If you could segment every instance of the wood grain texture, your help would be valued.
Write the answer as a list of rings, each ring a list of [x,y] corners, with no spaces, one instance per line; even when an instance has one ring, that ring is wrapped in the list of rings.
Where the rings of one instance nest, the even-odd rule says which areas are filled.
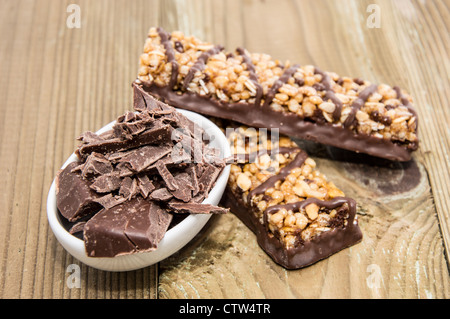
[[[155,0],[78,0],[74,1],[28,0],[0,0],[0,112],[0,180],[3,186],[0,196],[0,298],[373,298],[450,298],[449,254],[450,250],[450,113],[449,102],[450,2],[446,0],[423,1],[419,0]],[[419,116],[420,148],[409,165],[391,165],[372,163],[367,157],[355,158],[344,152],[307,143],[302,144],[317,161],[320,169],[359,202],[358,214],[364,237],[362,242],[310,267],[296,271],[287,271],[277,265],[259,249],[252,233],[234,215],[214,216],[193,242],[160,264],[136,271],[123,273],[109,273],[87,267],[66,253],[49,229],[46,216],[47,192],[57,171],[76,146],[76,137],[84,131],[98,129],[132,107],[130,85],[136,75],[138,60],[149,27],[159,25],[169,30],[178,29],[208,41],[224,44],[229,51],[241,45],[254,52],[265,52],[280,60],[315,65],[335,73],[403,87],[413,95]],[[67,5],[77,3],[81,9],[81,29],[71,29],[66,26]],[[67,267],[74,263],[81,267],[81,288],[69,288]],[[370,3],[380,7],[381,28],[367,28]]]

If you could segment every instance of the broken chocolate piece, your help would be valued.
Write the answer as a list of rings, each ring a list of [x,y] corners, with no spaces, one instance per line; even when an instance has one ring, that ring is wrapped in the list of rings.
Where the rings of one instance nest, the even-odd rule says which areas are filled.
[[[74,171],[81,171],[82,178],[88,178],[94,176],[102,175],[111,173],[113,170],[111,163],[101,154],[94,152],[88,156],[84,163],[74,168]]]
[[[223,214],[229,212],[229,209],[209,204],[192,203],[174,202],[170,202],[168,205],[169,208],[173,210],[173,212],[177,213],[200,214]]]
[[[155,204],[138,197],[111,208],[103,210],[87,221],[84,227],[84,237],[87,255],[91,257],[111,257],[133,253],[139,251],[147,251],[155,249],[169,226],[172,216],[160,208]]]
[[[139,192],[139,191],[136,178],[126,177],[122,180],[121,186],[119,190],[119,195],[123,196],[124,198],[131,199],[131,198],[136,196]]]
[[[214,185],[215,182],[221,171],[221,168],[218,167],[208,163],[205,163],[204,166],[203,171],[198,179],[198,185],[199,191],[204,193],[208,193]]]
[[[173,198],[174,197],[170,191],[166,188],[160,188],[155,190],[149,195],[149,199],[157,201],[167,201]]]
[[[119,205],[114,208],[102,211],[87,222],[84,228],[84,237],[87,255],[91,257],[111,257],[134,252],[136,249],[135,245],[131,242],[125,234],[125,228],[128,222],[129,214],[128,206],[132,206],[132,202],[126,202],[126,204]],[[140,205],[140,209],[146,209],[147,207]],[[129,207],[135,209],[135,207]]]
[[[135,213],[131,215],[125,228],[124,232],[130,241],[132,241],[135,246],[137,251],[150,251],[156,249],[159,243],[164,236],[169,226],[173,216],[154,202],[145,201],[150,204],[148,209],[144,209],[145,205],[135,204],[139,206]]]
[[[178,189],[179,187],[177,182],[174,177],[167,168],[165,163],[161,161],[158,161],[155,165],[156,169],[157,169],[160,176],[164,182],[166,186],[170,191],[174,191]]]
[[[121,179],[119,175],[115,175],[99,175],[89,187],[98,193],[109,193],[114,191],[120,188],[121,184]]]
[[[170,142],[171,136],[171,128],[169,125],[158,123],[152,128],[145,131],[138,135],[134,136],[130,139],[122,139],[116,137],[99,141],[95,141],[91,143],[87,143],[84,139],[82,140],[83,144],[77,149],[77,155],[82,159],[86,158],[93,152],[104,154],[113,152],[126,150],[150,144],[158,144]]]
[[[150,193],[155,189],[155,187],[152,182],[148,177],[147,175],[143,175],[139,176],[139,174],[137,178],[138,180],[138,186],[141,194],[143,198],[147,198]]]
[[[143,171],[158,160],[171,152],[172,148],[171,145],[160,145],[156,146],[146,146],[138,148],[130,152],[119,160],[119,162],[127,163],[131,170],[137,173]]]
[[[82,232],[86,223],[86,221],[80,221],[82,222],[77,222],[70,228],[69,233],[73,235],[77,233]]]
[[[56,178],[56,196],[57,208],[62,215],[71,222],[73,222],[87,215],[92,214],[100,210],[102,207],[96,200],[102,196],[98,194],[90,188],[91,184],[90,182],[82,178],[81,174],[73,172],[72,171],[75,167],[80,166],[78,162],[71,163],[64,169],[59,172]]]
[[[95,201],[106,209],[109,209],[122,203],[126,201],[128,199],[122,196],[114,195],[111,193],[109,193],[105,195],[95,200]]]

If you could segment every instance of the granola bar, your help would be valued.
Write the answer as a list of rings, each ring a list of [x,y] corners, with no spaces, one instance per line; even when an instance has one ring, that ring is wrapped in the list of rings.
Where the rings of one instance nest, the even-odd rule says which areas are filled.
[[[256,234],[259,245],[276,262],[288,269],[296,269],[308,266],[360,241],[362,237],[356,214],[356,202],[349,198],[317,169],[315,161],[299,148],[289,138],[281,136],[276,147],[270,143],[267,153],[261,145],[245,145],[245,139],[230,137],[233,151],[245,149],[246,154],[258,152],[254,162],[250,162],[247,158],[239,157],[240,161],[232,163],[229,181],[222,203]],[[245,134],[245,127],[240,130],[235,130],[235,135]]]
[[[368,81],[356,78],[344,77],[332,72],[325,72],[315,66],[292,64],[288,61],[283,63],[266,54],[251,53],[241,47],[232,52],[226,52],[222,46],[204,42],[192,36],[187,36],[178,31],[169,33],[161,28],[151,28],[146,39],[137,78],[135,82],[151,94],[177,107],[191,110],[207,115],[232,120],[254,127],[279,128],[282,134],[316,142],[391,160],[406,161],[411,160],[411,153],[418,148],[418,122],[417,115],[412,105],[412,97],[398,87],[392,87],[386,84],[373,84]]]

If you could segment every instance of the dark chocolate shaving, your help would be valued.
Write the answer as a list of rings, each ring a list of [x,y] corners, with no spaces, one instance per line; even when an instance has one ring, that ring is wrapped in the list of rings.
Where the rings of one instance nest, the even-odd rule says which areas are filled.
[[[76,162],[71,163],[64,169],[59,172],[56,178],[56,202],[58,210],[65,218],[71,222],[73,222],[87,215],[89,215],[99,211],[102,207],[97,201],[101,196],[90,188],[91,182],[83,178],[80,173],[73,172],[73,169],[80,164]]]
[[[70,228],[69,233],[73,235],[84,231],[84,227],[86,223],[86,221],[81,221],[76,223]]]
[[[155,127],[145,131],[140,134],[129,139],[113,138],[91,143],[85,143],[86,141],[80,146],[77,153],[81,159],[87,158],[93,152],[104,154],[119,151],[123,151],[150,144],[157,144],[170,142],[171,136],[171,126],[159,123],[155,123]]]
[[[172,145],[166,144],[168,145],[148,146],[141,147],[130,152],[125,156],[120,159],[119,162],[127,163],[128,167],[134,172],[138,173],[143,171],[158,160],[170,153],[172,149]]]
[[[147,198],[150,193],[156,188],[152,182],[147,175],[143,175],[139,176],[139,174],[137,178],[138,182],[138,186],[141,194],[143,198]]]
[[[170,202],[168,206],[173,212],[177,213],[200,214],[224,214],[230,211],[229,209],[209,204],[190,203]]]
[[[171,192],[166,188],[160,188],[155,190],[149,195],[149,199],[157,201],[168,201],[173,198],[173,196]]]
[[[95,179],[94,182],[89,187],[98,193],[107,193],[112,192],[120,188],[121,184],[121,180],[120,175],[117,174],[113,175],[102,175]]]

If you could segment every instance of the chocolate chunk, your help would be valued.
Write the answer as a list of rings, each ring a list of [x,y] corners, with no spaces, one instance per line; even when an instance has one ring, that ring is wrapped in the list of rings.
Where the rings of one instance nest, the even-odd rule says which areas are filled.
[[[120,195],[128,199],[130,199],[138,194],[139,190],[138,188],[137,181],[135,178],[127,177],[125,177],[122,181],[119,191],[119,195]]]
[[[114,125],[113,129],[114,131],[114,135],[118,138],[127,139],[131,139],[136,135],[145,131],[146,127],[144,124],[140,123],[119,123],[115,125]]]
[[[187,203],[192,197],[191,190],[180,183],[175,178],[170,172],[167,168],[165,164],[159,161],[156,165],[158,171],[166,186],[173,196]]]
[[[81,221],[76,223],[70,228],[69,233],[73,235],[74,234],[84,231],[84,227],[86,223],[86,221]]]
[[[128,164],[125,162],[119,162],[116,166],[114,172],[114,173],[118,174],[121,178],[134,175],[134,172],[130,169]]]
[[[130,241],[132,241],[135,246],[137,251],[150,251],[156,249],[159,243],[164,236],[169,226],[172,219],[172,215],[168,213],[157,204],[153,202],[144,201],[146,202],[143,204],[136,204],[136,212],[132,214],[125,228],[124,232]],[[147,203],[149,203],[149,208],[147,208]]]
[[[160,176],[164,182],[166,186],[170,191],[174,191],[178,189],[178,184],[174,177],[167,168],[165,163],[161,161],[158,161],[155,165],[156,169],[157,169]]]
[[[95,133],[88,131],[86,132],[85,132],[78,137],[78,139],[90,144],[91,143],[100,142],[104,140],[104,139]]]
[[[203,141],[197,138],[195,138],[178,130],[174,132],[173,137],[176,143],[175,147],[180,150],[181,151],[179,154],[176,154],[176,162],[186,161],[186,155],[190,162],[193,160],[194,162],[199,163],[203,161],[204,145]]]
[[[147,130],[141,134],[134,136],[130,139],[113,138],[96,142],[88,143],[81,145],[78,150],[78,154],[81,158],[85,158],[93,152],[95,152],[103,154],[117,151],[121,151],[130,149],[150,144],[157,144],[169,142],[171,138],[171,126],[159,123],[158,123],[152,128]]]
[[[91,257],[113,257],[118,255],[129,254],[136,251],[136,247],[128,238],[124,232],[126,226],[130,218],[130,214],[135,213],[138,208],[133,201],[127,201],[112,208],[103,210],[97,214],[85,224],[83,236],[87,255]],[[143,205],[139,205],[141,209],[147,209]]]
[[[213,165],[206,163],[206,167],[203,171],[198,181],[199,188],[200,192],[203,192],[208,193],[214,185],[215,182],[221,171],[221,169]]]
[[[144,170],[161,158],[170,153],[172,148],[169,144],[168,145],[156,146],[146,146],[138,148],[130,152],[125,156],[120,159],[119,162],[127,163],[130,169],[135,172],[138,173]]]
[[[138,182],[138,186],[141,194],[143,198],[147,198],[150,193],[155,189],[155,187],[151,180],[149,179],[147,175],[137,176]]]
[[[149,195],[149,199],[157,201],[167,201],[173,198],[173,196],[171,192],[166,188],[160,188],[155,190]]]
[[[160,114],[165,114],[165,120],[170,120],[174,127],[180,128],[184,131],[189,133],[193,137],[200,138],[205,135],[204,131],[201,127],[197,125],[182,114],[176,111],[173,107],[162,102],[149,95],[143,88],[137,85],[133,84],[132,86],[133,90],[133,106],[135,110],[140,111],[145,110],[150,112],[155,115]]]
[[[112,192],[120,188],[121,184],[121,178],[116,174],[114,175],[104,175],[98,176],[90,186],[90,188],[97,192],[98,193],[107,193]]]
[[[109,209],[120,204],[121,204],[127,200],[125,197],[121,196],[115,196],[111,193],[109,193],[105,195],[95,200],[95,201],[106,209]]]
[[[164,104],[157,100],[151,97],[146,94],[144,94],[144,90],[138,89],[133,86],[133,106],[136,111],[148,111],[152,112],[167,111],[167,110],[171,111],[173,108]]]
[[[84,164],[78,166],[73,170],[81,170],[81,175],[85,178],[111,173],[113,170],[111,163],[101,154],[99,154],[94,152],[88,156]]]
[[[223,214],[229,212],[229,209],[209,204],[191,203],[174,202],[170,202],[168,205],[169,208],[173,210],[173,212],[177,213],[200,214]]]
[[[91,257],[112,257],[142,251],[154,250],[164,235],[170,223],[172,216],[155,204],[138,197],[109,209],[103,210],[87,221],[84,227],[84,237],[87,255]]]
[[[59,172],[56,178],[56,199],[57,207],[61,214],[67,219],[72,222],[82,217],[98,211],[103,207],[95,201],[102,196],[90,189],[91,183],[85,179],[82,178],[81,174],[72,171],[75,167],[80,166],[78,162],[71,163],[64,169]]]
[[[197,195],[200,190],[200,188],[198,182],[198,178],[196,172],[195,166],[189,166],[186,170],[187,173],[190,174],[190,178],[192,186],[192,195],[195,196]]]

